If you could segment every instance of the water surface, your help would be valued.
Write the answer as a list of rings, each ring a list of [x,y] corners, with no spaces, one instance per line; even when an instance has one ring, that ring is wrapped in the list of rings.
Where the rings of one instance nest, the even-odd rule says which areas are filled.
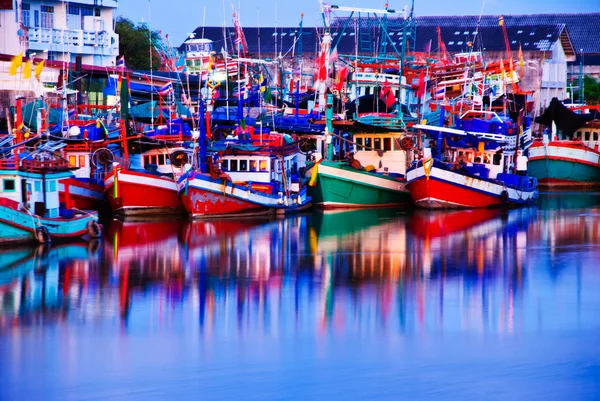
[[[318,212],[281,219],[237,219],[214,221],[107,221],[103,241],[0,250],[0,400],[296,399],[598,399],[600,386],[600,193],[560,194],[543,194],[537,207],[509,211],[491,210],[440,212],[385,210]]]

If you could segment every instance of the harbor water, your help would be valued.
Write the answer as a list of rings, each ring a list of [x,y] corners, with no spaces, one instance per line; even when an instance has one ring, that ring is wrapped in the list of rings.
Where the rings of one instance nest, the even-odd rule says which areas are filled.
[[[104,239],[39,247],[0,248],[0,400],[295,399],[594,399],[600,395],[600,193],[554,193],[542,194],[536,206],[508,211],[491,209],[439,212],[384,209],[314,212],[278,219],[167,220],[163,221],[105,220]]]

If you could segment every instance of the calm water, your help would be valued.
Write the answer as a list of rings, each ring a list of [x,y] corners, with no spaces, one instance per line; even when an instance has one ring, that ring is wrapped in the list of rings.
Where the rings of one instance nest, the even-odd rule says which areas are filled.
[[[510,211],[484,210],[435,213],[380,210],[317,213],[278,220],[248,220],[140,222],[107,221],[104,241],[39,248],[0,249],[0,400],[301,399],[600,399],[600,193],[543,195],[537,207]]]

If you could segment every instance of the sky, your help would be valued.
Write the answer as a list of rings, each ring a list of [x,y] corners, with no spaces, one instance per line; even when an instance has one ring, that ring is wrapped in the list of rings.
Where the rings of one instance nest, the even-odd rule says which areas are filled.
[[[121,0],[116,13],[137,22],[150,22],[152,28],[168,35],[171,46],[178,46],[184,41],[189,33],[199,26],[232,26],[232,1],[225,0]],[[574,13],[600,12],[600,0],[572,0],[568,1],[528,0],[453,0],[415,0],[415,16],[440,15],[477,15],[481,12],[483,3],[483,14],[493,14]],[[304,26],[322,26],[319,0],[234,0],[235,7],[240,10],[239,15],[242,26],[298,26],[302,14],[304,13]],[[331,4],[353,7],[384,8],[385,0],[350,0],[336,1]],[[407,0],[389,0],[389,8],[401,11],[405,5],[411,6]],[[338,16],[347,16],[349,13],[339,12]]]

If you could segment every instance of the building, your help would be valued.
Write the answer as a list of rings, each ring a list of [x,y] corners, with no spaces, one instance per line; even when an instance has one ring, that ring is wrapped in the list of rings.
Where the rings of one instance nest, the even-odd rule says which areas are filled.
[[[503,16],[512,58],[517,61],[519,49],[523,51],[524,65],[521,82],[522,89],[534,91],[534,99],[537,107],[545,107],[554,96],[563,99],[568,97],[568,73],[579,73],[579,60],[584,59],[583,72],[589,74],[600,74],[600,43],[597,39],[597,34],[600,30],[600,13],[583,14],[555,14],[509,15]],[[487,61],[508,60],[508,54],[502,28],[498,24],[500,15],[469,16],[430,16],[416,17],[416,40],[409,42],[409,47],[419,52],[427,51],[434,53],[439,50],[436,27],[440,27],[441,37],[450,53],[460,53],[471,49],[484,52]],[[304,60],[304,66],[314,66],[323,27],[264,27],[249,27],[243,29],[251,55],[269,58],[282,57],[285,72],[291,72],[293,59],[300,57]],[[332,36],[340,54],[355,54],[364,57],[377,54],[385,54],[389,57],[397,57],[401,48],[404,19],[388,17],[385,21],[387,35],[382,33],[381,24],[372,20],[363,20],[359,25],[351,21],[346,25],[346,19],[338,18],[332,24]],[[232,49],[236,49],[234,27],[200,27],[195,31],[196,37],[203,36],[213,41],[213,47],[217,52],[223,48],[232,53]]]
[[[118,0],[77,0],[73,1],[43,0],[18,0],[10,1],[4,0],[0,5],[0,54],[14,55],[22,52],[27,56],[33,55],[37,58],[70,62],[75,62],[79,58],[83,64],[102,66],[112,66],[119,52],[119,37],[114,31],[114,13],[118,4]]]

